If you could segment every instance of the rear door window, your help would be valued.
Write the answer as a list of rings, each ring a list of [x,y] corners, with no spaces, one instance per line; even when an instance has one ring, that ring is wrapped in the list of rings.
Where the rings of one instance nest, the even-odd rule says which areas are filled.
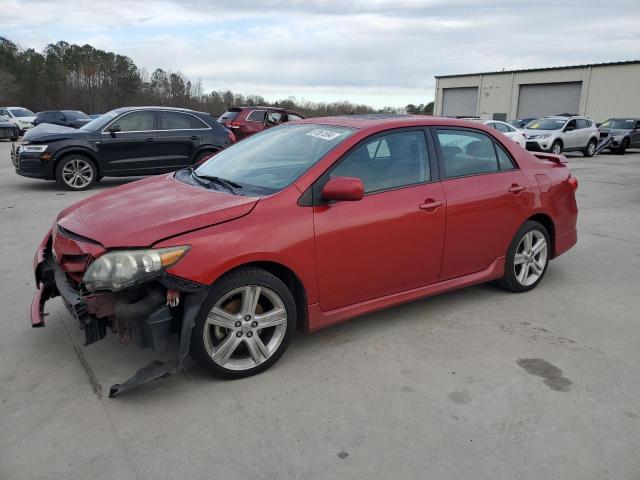
[[[249,121],[264,122],[265,118],[266,112],[265,110],[254,110],[247,116],[246,120]]]
[[[576,129],[582,129],[587,127],[587,121],[584,119],[577,119],[576,122]]]
[[[461,130],[437,129],[436,134],[442,154],[442,178],[452,178],[500,171],[498,159],[493,141],[489,136],[482,133],[468,130]]]
[[[191,129],[208,128],[206,124],[192,115],[177,112],[161,111],[159,114],[160,125],[159,126],[160,130],[180,130]]]

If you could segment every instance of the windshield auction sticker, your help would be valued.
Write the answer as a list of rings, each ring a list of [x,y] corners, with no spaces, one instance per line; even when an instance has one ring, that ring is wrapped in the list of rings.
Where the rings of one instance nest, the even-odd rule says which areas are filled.
[[[332,131],[323,129],[314,129],[305,135],[325,140],[330,141],[341,135],[342,133]]]

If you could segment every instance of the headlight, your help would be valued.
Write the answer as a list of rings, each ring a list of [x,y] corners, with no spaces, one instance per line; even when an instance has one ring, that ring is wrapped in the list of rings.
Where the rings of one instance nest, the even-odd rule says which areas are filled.
[[[19,120],[20,123],[26,124],[30,124],[32,122],[25,120]]]
[[[149,280],[159,275],[162,271],[178,262],[189,250],[190,246],[181,246],[159,249],[137,250],[118,250],[109,252],[101,256],[90,265],[83,278],[83,284],[88,291],[104,290],[119,291],[133,284]]]
[[[21,149],[23,152],[30,153],[43,153],[49,145],[27,145],[23,144]]]
[[[550,137],[550,135],[548,134],[542,134],[538,135],[536,135],[532,138],[542,139],[545,139]]]

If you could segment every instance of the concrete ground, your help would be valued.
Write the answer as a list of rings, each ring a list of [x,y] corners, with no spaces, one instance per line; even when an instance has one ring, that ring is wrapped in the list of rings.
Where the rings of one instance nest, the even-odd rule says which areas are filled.
[[[639,479],[640,467],[640,154],[603,154],[591,159],[571,156],[570,166],[579,180],[579,244],[553,263],[539,288],[518,296],[485,284],[363,317],[312,335],[299,335],[279,364],[262,375],[233,382],[215,380],[191,364],[186,375],[175,375],[114,399],[105,398],[111,384],[129,377],[150,355],[107,339],[85,348],[73,321],[58,301],[50,303],[46,329],[30,329],[28,311],[34,288],[31,263],[34,249],[60,209],[95,192],[73,193],[60,191],[55,184],[16,176],[8,158],[10,143],[0,142],[0,242],[2,249],[0,276],[0,479],[14,479],[296,479]],[[108,188],[130,180],[105,179],[98,189]]]

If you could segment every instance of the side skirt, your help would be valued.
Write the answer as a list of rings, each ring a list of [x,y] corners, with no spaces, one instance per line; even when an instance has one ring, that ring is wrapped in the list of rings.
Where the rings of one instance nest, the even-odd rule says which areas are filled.
[[[497,258],[484,270],[461,277],[398,293],[327,311],[322,311],[318,303],[309,306],[309,333],[343,322],[351,318],[419,299],[477,284],[499,279],[504,275],[505,263],[505,256]]]

